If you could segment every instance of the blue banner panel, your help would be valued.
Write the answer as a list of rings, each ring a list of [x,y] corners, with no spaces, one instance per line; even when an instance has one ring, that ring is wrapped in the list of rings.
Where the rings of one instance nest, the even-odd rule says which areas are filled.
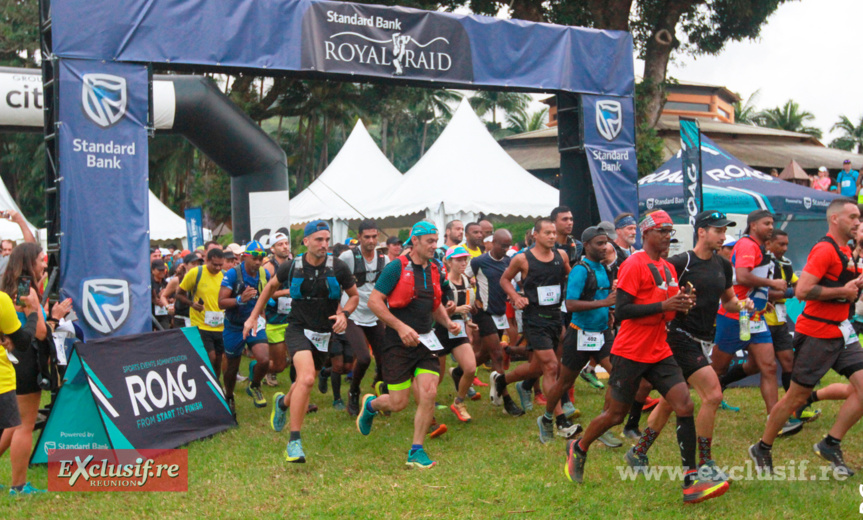
[[[142,65],[60,59],[58,123],[61,218],[61,273],[60,286],[64,297],[71,297],[87,340],[107,335],[140,333],[151,330],[150,295],[148,189],[148,69]]]
[[[237,0],[226,2],[207,0],[52,0],[53,52],[60,57],[129,62],[146,62],[285,71],[327,72],[335,74],[416,80],[470,86],[494,86],[632,97],[634,89],[633,40],[628,32],[598,30],[478,16],[341,2],[304,0]]]
[[[638,173],[634,142],[635,127],[633,99],[629,98],[613,98],[597,96],[582,95],[582,107],[585,149],[598,206],[602,220],[611,221],[620,213],[629,212],[638,215],[638,194],[637,187]]]
[[[695,216],[703,209],[702,184],[701,138],[699,122],[693,119],[680,118],[679,122],[680,126],[681,150],[683,178],[683,192],[684,202],[689,224],[695,226]]]
[[[702,134],[701,141],[703,196],[703,208],[730,213],[746,214],[757,209],[766,209],[786,217],[793,215],[795,219],[824,219],[828,204],[839,195],[816,190],[772,177],[750,167],[718,146],[707,136]],[[683,192],[681,186],[683,181],[682,166],[682,153],[678,153],[652,173],[639,180],[639,207],[642,212],[651,209],[663,209],[673,216],[685,216]]]
[[[185,210],[185,215],[187,234],[187,248],[192,251],[204,245],[202,218],[202,207],[197,207],[195,208],[190,208]]]

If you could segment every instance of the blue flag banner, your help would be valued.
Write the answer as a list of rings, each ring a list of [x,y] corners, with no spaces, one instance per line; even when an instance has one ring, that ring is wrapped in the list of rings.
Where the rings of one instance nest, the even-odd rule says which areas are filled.
[[[57,115],[58,127],[61,216],[62,243],[60,288],[64,297],[71,297],[87,340],[104,336],[140,333],[151,330],[150,297],[148,186],[148,71],[146,66],[97,61],[61,60],[59,71],[60,102]]]
[[[543,91],[557,90],[616,96],[632,96],[634,91],[633,39],[629,32],[591,29],[469,15],[333,1],[295,0],[241,0],[223,1],[201,0],[52,0],[51,5],[53,25],[53,52],[59,57],[213,67],[340,74],[359,82],[363,76],[429,82],[437,87],[450,84],[531,88]]]
[[[202,219],[202,208],[198,207],[194,208],[185,209],[185,216],[187,232],[187,248],[192,251],[204,245]]]
[[[637,184],[638,174],[634,140],[635,128],[633,98],[612,98],[604,96],[582,95],[582,107],[585,150],[598,206],[602,220],[611,221],[620,213],[628,212],[638,215],[638,197]]]
[[[680,128],[681,152],[683,179],[683,190],[684,204],[690,225],[695,226],[695,217],[703,209],[702,182],[701,141],[700,127],[697,120],[680,117]]]

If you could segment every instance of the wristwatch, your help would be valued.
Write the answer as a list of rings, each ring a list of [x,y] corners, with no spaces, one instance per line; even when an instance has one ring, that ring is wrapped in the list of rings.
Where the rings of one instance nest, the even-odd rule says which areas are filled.
[[[241,296],[238,295],[236,299],[238,305],[242,305],[243,303],[241,299]]]
[[[350,317],[351,313],[351,312],[344,310],[343,311],[342,310],[343,314],[344,315],[346,320]]]

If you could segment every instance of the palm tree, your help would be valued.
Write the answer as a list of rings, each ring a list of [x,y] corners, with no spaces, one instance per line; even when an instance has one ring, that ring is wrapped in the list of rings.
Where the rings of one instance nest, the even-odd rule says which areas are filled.
[[[759,126],[808,134],[817,138],[822,138],[822,131],[818,128],[806,125],[815,119],[814,115],[807,111],[800,110],[799,104],[793,100],[789,100],[782,106],[764,110],[757,114],[756,119]]]
[[[512,92],[486,91],[480,91],[470,98],[469,101],[472,107],[476,112],[478,116],[482,117],[491,111],[492,125],[497,127],[496,111],[501,110],[508,114],[511,113],[524,112],[531,101],[531,97],[527,94]]]
[[[516,134],[543,129],[546,125],[546,121],[549,109],[545,107],[540,110],[527,114],[523,112],[512,113],[507,115],[507,121],[508,129]]]
[[[755,104],[760,93],[760,88],[750,95],[744,103],[738,101],[734,103],[734,123],[755,125],[758,113],[758,111]]]
[[[831,131],[840,131],[844,134],[830,142],[830,147],[850,151],[854,153],[859,153],[863,147],[863,117],[861,117],[857,126],[846,116],[842,115],[838,122],[831,127]]]

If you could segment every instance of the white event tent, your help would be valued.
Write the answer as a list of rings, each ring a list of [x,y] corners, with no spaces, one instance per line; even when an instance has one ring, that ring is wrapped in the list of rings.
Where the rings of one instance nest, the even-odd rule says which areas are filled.
[[[290,200],[291,222],[296,225],[319,219],[332,221],[333,244],[347,238],[347,221],[368,218],[371,209],[380,203],[381,198],[386,196],[402,179],[402,174],[394,167],[380,150],[359,119],[350,135],[336,156],[316,180],[304,190]]]
[[[0,239],[6,239],[18,242],[23,241],[23,234],[18,224],[14,223],[7,219],[0,219]],[[0,181],[0,211],[13,210],[20,213],[20,209],[6,187],[4,182]],[[37,236],[37,229],[27,221],[27,224],[34,236]],[[44,233],[40,233],[40,236],[44,236]]]
[[[380,197],[371,216],[375,218],[397,217],[417,213],[423,214],[442,230],[446,222],[457,219],[467,222],[476,220],[480,214],[504,217],[520,217],[524,218],[546,216],[560,203],[558,190],[538,179],[518,165],[498,144],[466,101],[462,101],[448,125],[424,156],[404,176],[400,184],[385,197]]]

